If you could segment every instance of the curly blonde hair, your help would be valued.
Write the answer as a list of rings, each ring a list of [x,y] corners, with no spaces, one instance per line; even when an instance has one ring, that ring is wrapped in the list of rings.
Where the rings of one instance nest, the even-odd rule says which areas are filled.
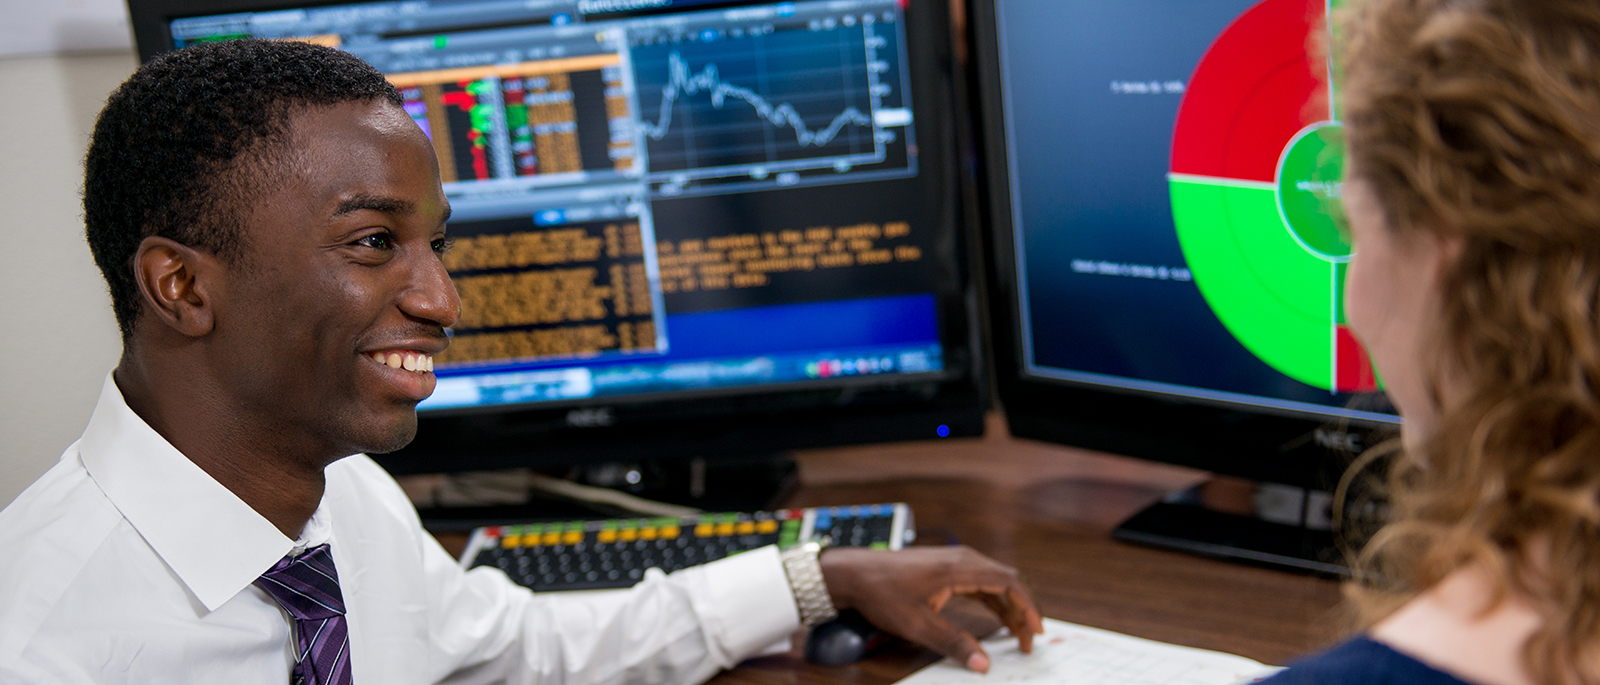
[[[1360,562],[1364,580],[1352,594],[1371,623],[1465,564],[1478,564],[1494,572],[1502,598],[1509,591],[1529,600],[1545,619],[1522,653],[1527,671],[1540,683],[1600,683],[1600,3],[1595,0],[1371,0],[1355,4],[1340,17],[1336,42],[1351,172],[1371,182],[1394,234],[1442,233],[1461,241],[1460,255],[1441,276],[1442,309],[1430,342],[1437,353],[1426,370],[1440,414],[1434,431],[1412,452],[1397,455],[1389,473],[1392,520],[1369,542]],[[1439,384],[1449,378],[1448,398]]]

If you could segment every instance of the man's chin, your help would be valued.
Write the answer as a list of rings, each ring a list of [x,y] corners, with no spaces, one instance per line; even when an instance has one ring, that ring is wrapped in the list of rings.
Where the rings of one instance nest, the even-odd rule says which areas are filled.
[[[407,414],[404,420],[398,421],[381,434],[369,436],[365,441],[366,447],[358,451],[370,454],[384,454],[398,451],[412,442],[416,437],[418,425],[416,415],[414,411]]]

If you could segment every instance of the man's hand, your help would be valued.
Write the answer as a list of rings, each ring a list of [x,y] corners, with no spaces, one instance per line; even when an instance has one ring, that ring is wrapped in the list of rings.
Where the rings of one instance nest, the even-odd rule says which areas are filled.
[[[879,628],[924,645],[963,664],[973,671],[987,672],[991,661],[975,638],[947,622],[938,613],[954,595],[969,595],[985,603],[1018,639],[1022,652],[1031,652],[1033,636],[1043,632],[1041,616],[1016,571],[964,546],[960,547],[922,547],[893,551],[871,550],[856,548],[832,548],[824,551],[819,561],[833,602],[839,610],[854,609]]]

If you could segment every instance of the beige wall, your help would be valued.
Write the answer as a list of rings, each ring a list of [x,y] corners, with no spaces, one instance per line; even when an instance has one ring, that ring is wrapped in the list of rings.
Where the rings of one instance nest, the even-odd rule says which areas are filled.
[[[0,472],[0,506],[6,504],[57,461],[65,447],[77,438],[90,414],[105,375],[117,361],[120,346],[107,295],[84,241],[79,193],[82,182],[81,163],[93,121],[107,95],[136,68],[136,56],[130,51],[0,59],[0,154],[0,304]]]

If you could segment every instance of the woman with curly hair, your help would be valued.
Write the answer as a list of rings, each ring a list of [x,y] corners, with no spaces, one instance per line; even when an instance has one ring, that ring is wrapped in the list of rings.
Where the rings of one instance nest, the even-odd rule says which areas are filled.
[[[1343,195],[1356,252],[1347,277],[1347,317],[1370,353],[1405,423],[1389,481],[1393,515],[1364,550],[1352,595],[1366,627],[1363,635],[1276,676],[1273,683],[1600,683],[1600,0],[1372,0],[1356,4],[1341,20],[1338,45],[1349,159]]]

